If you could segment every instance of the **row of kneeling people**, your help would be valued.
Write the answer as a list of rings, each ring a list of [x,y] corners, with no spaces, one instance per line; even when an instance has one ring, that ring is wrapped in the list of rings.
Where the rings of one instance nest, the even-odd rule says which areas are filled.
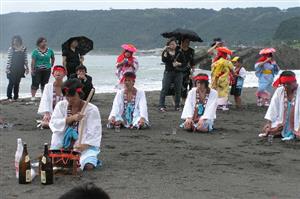
[[[56,80],[53,84],[53,89],[59,89],[55,86],[60,85],[62,97],[58,98],[49,92],[48,96],[48,100],[43,99],[47,95],[43,95],[40,106],[48,107],[49,117],[49,127],[53,133],[51,143],[51,149],[59,149],[63,148],[67,149],[74,148],[82,152],[80,162],[82,169],[91,169],[96,167],[102,163],[96,158],[100,152],[100,145],[102,134],[101,118],[98,108],[89,102],[83,114],[80,113],[86,101],[82,100],[84,94],[82,90],[82,85],[77,79],[70,79],[64,82],[56,78],[63,76],[63,70],[57,68],[52,72]],[[277,87],[269,108],[265,117],[268,121],[263,129],[263,133],[259,136],[268,136],[269,134],[281,136],[285,140],[292,139],[300,135],[299,127],[300,121],[300,90],[294,73],[290,71],[284,71],[273,85]],[[194,77],[195,87],[190,90],[181,116],[183,122],[180,126],[185,129],[190,131],[209,132],[213,130],[213,125],[216,118],[217,102],[218,96],[217,91],[209,87],[209,77],[205,74],[200,73]],[[145,92],[134,87],[136,75],[131,72],[125,73],[124,88],[118,91],[114,99],[107,126],[110,128],[120,127],[131,128],[146,128],[150,126],[148,115],[147,104]],[[83,120],[82,140],[79,144],[78,136],[79,122]],[[43,100],[48,103],[41,104]],[[38,109],[43,112],[41,107]]]

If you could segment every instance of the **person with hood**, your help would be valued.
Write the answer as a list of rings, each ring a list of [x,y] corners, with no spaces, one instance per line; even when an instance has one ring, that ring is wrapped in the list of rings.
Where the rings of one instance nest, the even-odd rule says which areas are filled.
[[[257,101],[257,106],[269,106],[271,96],[273,91],[272,84],[274,80],[275,75],[277,75],[280,69],[273,57],[273,53],[275,52],[275,49],[271,48],[265,48],[267,49],[262,49],[259,54],[261,55],[261,56],[255,65],[255,73],[258,78],[258,88],[256,93]]]
[[[233,74],[233,70],[234,66],[230,60],[228,60],[228,55],[232,55],[232,51],[225,47],[218,47],[216,49],[218,53],[214,60],[214,61],[212,65],[211,81],[211,87],[216,90],[217,90],[218,94],[218,105],[219,109],[224,110],[228,110],[228,105],[229,85],[230,84],[229,77],[232,72]]]
[[[116,66],[117,69],[116,74],[119,80],[119,85],[117,85],[117,88],[121,89],[124,85],[124,79],[125,81],[124,74],[127,72],[131,72],[136,73],[139,67],[138,61],[136,57],[133,56],[133,55],[137,50],[135,46],[131,44],[123,44],[121,47],[123,48],[122,53],[118,56]]]

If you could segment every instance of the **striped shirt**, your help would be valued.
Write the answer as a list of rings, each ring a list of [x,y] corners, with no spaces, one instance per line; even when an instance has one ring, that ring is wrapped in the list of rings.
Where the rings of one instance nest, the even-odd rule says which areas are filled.
[[[12,62],[12,58],[14,50],[14,48],[13,47],[9,47],[8,52],[8,57],[6,69],[9,70],[11,67]],[[24,54],[24,59],[25,57],[24,64],[26,66],[28,66],[27,51],[26,47],[22,46],[21,50]]]

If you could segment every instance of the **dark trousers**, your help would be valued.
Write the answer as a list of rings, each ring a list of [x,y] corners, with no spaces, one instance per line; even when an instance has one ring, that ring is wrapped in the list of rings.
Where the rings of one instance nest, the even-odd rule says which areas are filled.
[[[180,103],[181,92],[182,82],[183,76],[181,72],[169,71],[165,71],[164,74],[162,82],[162,89],[160,93],[160,98],[159,102],[160,108],[164,108],[165,106],[165,98],[171,86],[171,82],[172,84],[174,81],[175,98],[175,107],[178,108]]]
[[[7,97],[8,99],[12,99],[12,91],[14,94],[14,98],[15,100],[19,98],[19,87],[21,79],[21,77],[15,77],[10,75],[8,76],[7,77],[9,81],[9,83],[7,89]]]
[[[49,80],[51,73],[51,69],[35,69],[35,71],[33,75],[32,76],[32,87],[31,85],[32,90],[38,90],[39,86],[40,85],[41,85],[41,89],[42,91],[44,90],[44,86],[49,82]]]
[[[187,98],[188,93],[193,87],[193,82],[190,78],[190,73],[183,73],[182,89],[181,93],[181,97],[185,99]]]

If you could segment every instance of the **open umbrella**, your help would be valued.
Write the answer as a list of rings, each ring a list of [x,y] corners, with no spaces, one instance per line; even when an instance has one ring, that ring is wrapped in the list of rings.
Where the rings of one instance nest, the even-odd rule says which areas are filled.
[[[268,54],[276,52],[277,51],[273,48],[265,48],[261,50],[260,50],[259,54],[261,55]]]
[[[78,45],[77,49],[78,49],[80,55],[84,55],[86,54],[93,49],[93,41],[90,39],[84,36],[78,36],[76,37],[72,37],[67,40],[67,41],[62,44],[62,51],[67,50],[68,50],[72,41],[76,40],[78,41]]]
[[[196,32],[186,29],[178,28],[173,31],[169,32],[165,32],[161,34],[163,37],[168,38],[174,37],[179,40],[185,39],[186,38],[190,40],[191,41],[197,42],[201,42],[203,41]]]

